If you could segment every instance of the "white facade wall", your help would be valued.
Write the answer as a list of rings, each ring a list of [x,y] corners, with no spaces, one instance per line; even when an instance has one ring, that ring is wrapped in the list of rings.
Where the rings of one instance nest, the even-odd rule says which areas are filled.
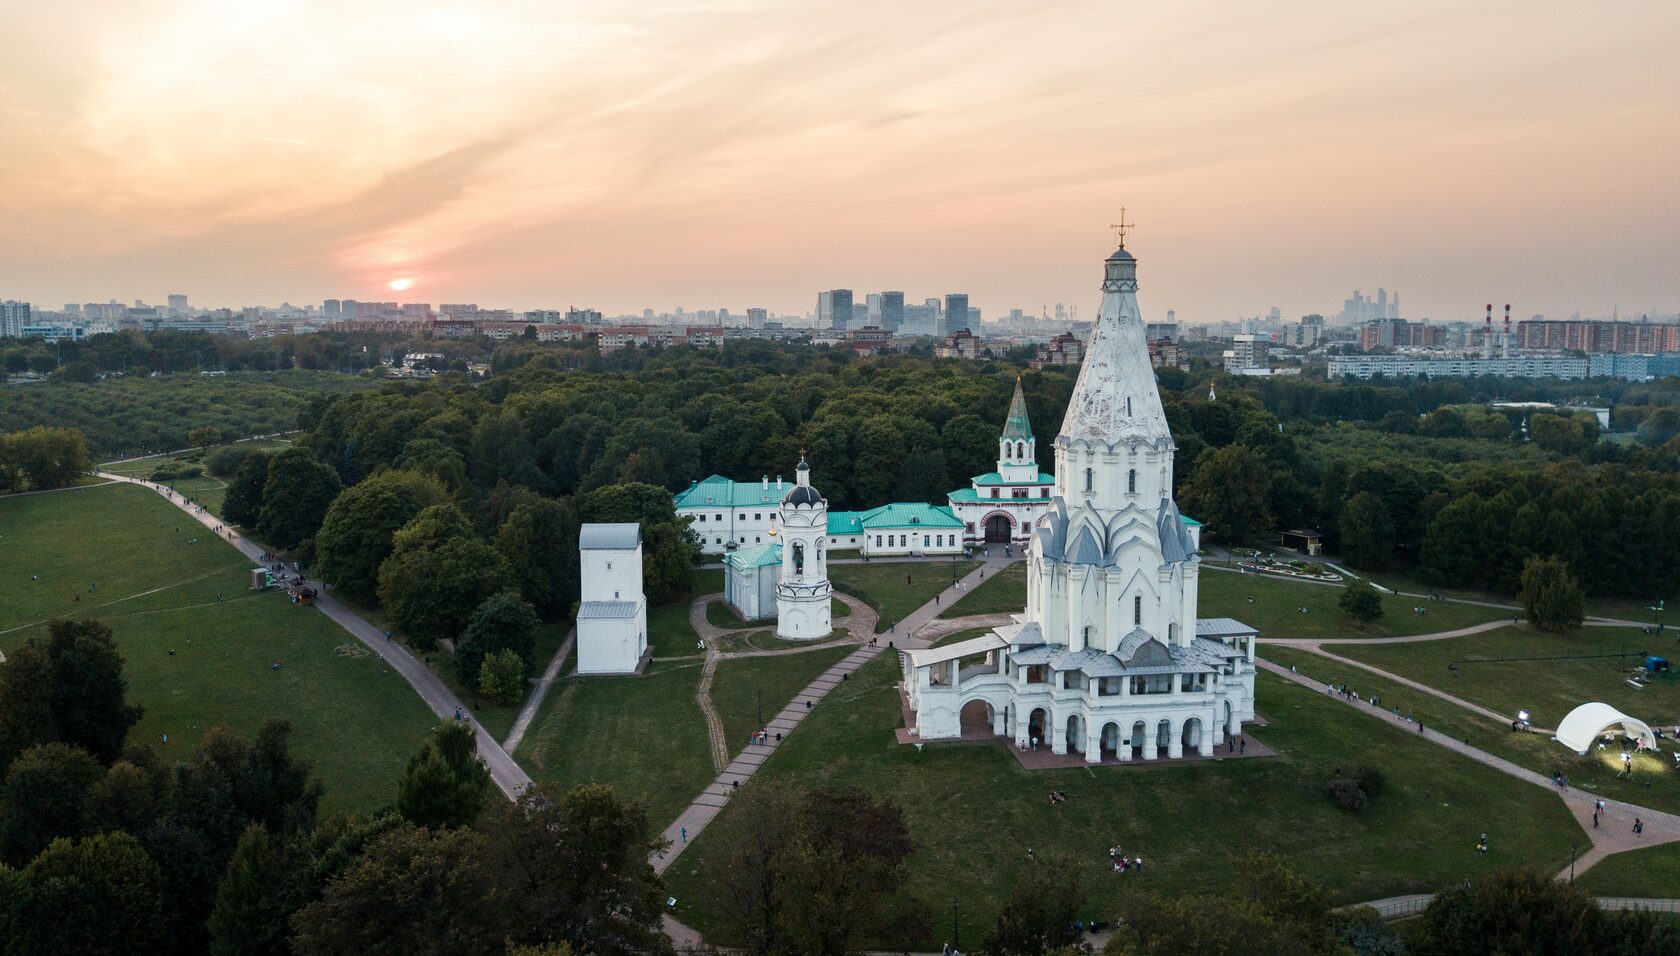
[[[906,527],[866,531],[854,537],[861,538],[861,554],[872,557],[927,556],[960,555],[964,552],[963,536],[960,528],[928,529],[910,526]]]
[[[583,620],[577,622],[578,673],[586,675],[627,674],[634,672],[642,655],[646,650],[646,617],[644,604],[639,615],[632,618]]]

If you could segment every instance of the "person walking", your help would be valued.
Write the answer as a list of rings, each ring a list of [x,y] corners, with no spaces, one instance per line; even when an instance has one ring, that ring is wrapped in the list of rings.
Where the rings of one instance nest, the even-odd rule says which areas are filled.
[[[1239,738],[1239,744],[1238,755],[1240,756],[1245,754],[1246,748],[1246,737]]]
[[[1633,827],[1633,833],[1636,835],[1642,835],[1643,829],[1643,825],[1642,820],[1636,817]]]
[[[680,835],[682,843],[686,844],[688,837],[688,832],[686,826],[680,828]]]

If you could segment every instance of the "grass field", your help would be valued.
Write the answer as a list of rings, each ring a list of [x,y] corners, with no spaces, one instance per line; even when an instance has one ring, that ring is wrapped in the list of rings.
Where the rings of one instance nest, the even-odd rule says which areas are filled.
[[[944,560],[946,561],[829,565],[830,579],[836,590],[855,596],[880,613],[876,633],[882,633],[950,586],[953,579],[962,577],[977,567],[979,562],[967,560]]]
[[[1244,574],[1208,569],[1199,576],[1199,617],[1232,617],[1258,629],[1262,638],[1367,637],[1409,635],[1444,631],[1509,617],[1508,613],[1498,609],[1448,602],[1435,602],[1394,595],[1383,595],[1384,617],[1362,628],[1344,615],[1336,605],[1343,592],[1341,587],[1255,574]],[[1425,615],[1414,614],[1413,607],[1428,607]],[[1303,606],[1308,609],[1307,615],[1299,612]]]
[[[1641,649],[1673,657],[1672,648],[1655,644],[1656,639],[1631,628],[1588,627],[1572,634],[1552,634],[1525,627],[1507,627],[1460,638],[1416,643],[1330,645],[1326,650],[1431,686],[1514,717],[1519,710],[1527,710],[1535,726],[1554,728],[1570,710],[1582,703],[1600,700],[1656,725],[1672,727],[1680,722],[1680,679],[1652,681],[1644,690],[1636,690],[1625,681],[1644,660]],[[1491,660],[1498,658],[1576,658],[1563,660]]]
[[[586,783],[606,783],[621,795],[644,803],[652,826],[662,830],[714,777],[704,719],[695,697],[702,662],[695,661],[652,663],[644,675],[616,677],[565,677],[555,683],[515,756],[534,778],[570,787]]]
[[[948,608],[941,612],[940,617],[953,617],[980,614],[1021,612],[1026,606],[1027,562],[1019,561],[1010,564],[1000,571],[983,581]]]
[[[1402,714],[1415,715],[1426,727],[1468,742],[1495,755],[1546,776],[1558,771],[1569,776],[1571,786],[1609,798],[1680,813],[1680,777],[1671,768],[1671,755],[1636,757],[1636,775],[1632,780],[1616,777],[1620,768],[1614,759],[1593,755],[1582,758],[1542,734],[1513,733],[1507,723],[1498,722],[1406,686],[1299,649],[1264,645],[1259,656],[1285,666],[1296,666],[1301,673],[1326,683],[1345,684],[1367,698],[1374,692],[1382,698],[1384,709],[1400,706]]]
[[[768,722],[812,680],[853,651],[854,647],[841,647],[792,654],[723,660],[719,663],[712,686],[712,698],[724,725],[726,743],[732,756],[744,749],[750,734]]]
[[[1115,843],[1150,860],[1142,879],[1092,871],[1087,916],[1107,915],[1121,895],[1150,889],[1172,892],[1219,892],[1228,886],[1226,854],[1253,848],[1275,849],[1341,903],[1440,888],[1498,865],[1562,866],[1584,835],[1556,797],[1373,721],[1349,721],[1341,705],[1272,677],[1260,675],[1261,711],[1272,723],[1254,734],[1281,752],[1279,757],[1029,772],[996,743],[903,747],[892,740],[900,718],[894,685],[898,671],[890,657],[872,662],[827,698],[760,774],[807,785],[853,785],[894,798],[905,809],[917,847],[907,889],[936,912],[949,912],[948,899],[960,899],[963,937],[981,939],[1026,858],[1026,849],[1057,850],[1098,867]],[[727,850],[752,823],[729,808],[667,875],[679,918],[725,944],[713,915]],[[1388,776],[1388,790],[1360,816],[1344,815],[1321,794],[1334,768],[1376,763]],[[939,937],[873,941],[884,948],[937,948]],[[1473,853],[1475,835],[1485,830],[1499,851],[1484,861]],[[1068,802],[1052,806],[1046,795],[1055,788],[1068,791]]]
[[[372,810],[393,800],[402,764],[420,746],[434,719],[407,683],[318,611],[292,606],[282,594],[248,592],[248,561],[149,490],[127,485],[108,485],[36,496],[0,499],[0,651],[12,652],[28,638],[46,633],[42,622],[51,617],[94,617],[111,626],[126,664],[130,700],[146,708],[130,739],[155,746],[166,759],[181,759],[213,723],[250,736],[268,716],[291,721],[295,752],[313,761],[329,810]]]
[[[1610,855],[1577,878],[1577,883],[1596,895],[1665,898],[1680,898],[1680,843],[1669,843],[1658,846]]]

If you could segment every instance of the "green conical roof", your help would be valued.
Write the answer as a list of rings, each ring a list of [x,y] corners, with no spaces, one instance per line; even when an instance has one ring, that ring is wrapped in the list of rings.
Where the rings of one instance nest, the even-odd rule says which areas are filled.
[[[1034,440],[1029,421],[1020,379],[1018,376],[1008,416],[1000,440]]]

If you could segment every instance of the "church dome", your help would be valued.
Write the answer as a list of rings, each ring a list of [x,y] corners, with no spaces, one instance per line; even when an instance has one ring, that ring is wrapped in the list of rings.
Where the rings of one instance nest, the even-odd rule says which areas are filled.
[[[822,502],[822,497],[816,489],[808,485],[797,485],[788,491],[783,500],[784,504],[795,506],[815,506]]]

